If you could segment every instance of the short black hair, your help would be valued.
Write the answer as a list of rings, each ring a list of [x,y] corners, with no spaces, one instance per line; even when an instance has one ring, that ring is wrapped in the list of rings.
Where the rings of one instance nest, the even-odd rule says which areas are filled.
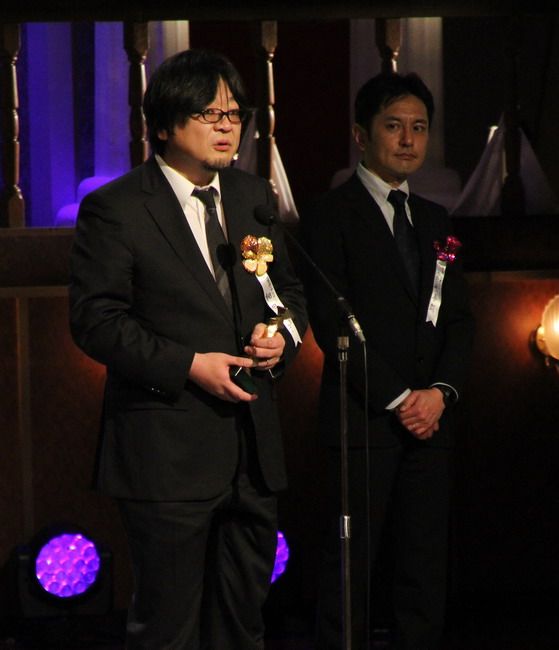
[[[165,60],[154,72],[149,81],[143,101],[143,108],[146,120],[149,140],[153,151],[162,155],[165,150],[166,142],[159,139],[158,133],[163,130],[171,133],[176,126],[185,122],[189,116],[205,109],[215,97],[219,81],[223,80],[230,89],[241,110],[245,111],[249,110],[244,88],[240,75],[231,62],[223,55],[207,50],[186,50],[178,53]]]
[[[429,125],[431,127],[434,111],[434,102],[432,94],[421,78],[416,73],[410,73],[406,75],[401,75],[397,73],[380,73],[370,79],[361,87],[356,96],[355,103],[355,122],[368,131],[373,117],[383,109],[399,99],[412,94],[423,102],[427,110]]]

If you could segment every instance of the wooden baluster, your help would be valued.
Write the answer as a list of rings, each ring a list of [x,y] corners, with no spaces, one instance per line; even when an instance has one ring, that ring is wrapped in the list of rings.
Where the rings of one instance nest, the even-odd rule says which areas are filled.
[[[0,105],[2,137],[2,157],[3,185],[0,197],[0,227],[23,227],[25,223],[25,203],[19,186],[20,178],[20,163],[19,120],[18,111],[19,107],[16,64],[21,46],[21,32],[19,24],[0,24]]]
[[[277,21],[262,21],[259,26],[259,40],[257,48],[257,77],[258,109],[256,122],[259,135],[257,143],[257,162],[258,174],[269,180],[273,190],[277,193],[272,178],[272,154],[275,143],[274,131],[275,127],[275,99],[273,65],[273,60],[277,43]]]
[[[505,41],[505,90],[504,113],[504,142],[506,175],[501,193],[501,215],[520,216],[525,216],[525,197],[524,188],[520,172],[520,156],[521,140],[520,119],[518,103],[518,81],[517,60],[520,48],[521,34],[521,23],[519,18],[511,18],[506,26]]]
[[[142,106],[143,98],[146,88],[145,62],[149,46],[148,29],[148,22],[125,22],[124,27],[124,47],[127,54],[130,66],[129,71],[129,89],[128,98],[130,109],[130,119],[129,123],[131,136],[130,147],[130,156],[131,166],[135,167],[145,161],[148,155],[148,143],[146,137],[147,131]]]
[[[381,71],[384,73],[393,73],[397,72],[397,60],[399,55],[401,44],[401,19],[381,19],[375,19],[375,31],[376,43],[381,59]]]

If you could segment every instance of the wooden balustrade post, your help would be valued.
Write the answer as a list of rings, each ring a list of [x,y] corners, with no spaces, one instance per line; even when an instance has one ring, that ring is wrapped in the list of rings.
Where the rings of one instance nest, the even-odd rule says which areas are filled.
[[[504,142],[506,175],[501,193],[501,214],[511,216],[524,216],[526,211],[524,187],[520,172],[520,156],[521,140],[520,119],[518,101],[518,81],[517,60],[519,52],[521,39],[521,27],[520,18],[510,18],[506,26],[504,54],[505,63],[504,100]]]
[[[272,158],[275,141],[274,133],[275,127],[275,99],[273,65],[273,60],[277,43],[277,21],[263,21],[258,26],[259,36],[257,48],[257,103],[258,109],[256,117],[256,123],[259,134],[257,145],[257,166],[258,174],[268,179],[275,193],[276,191],[272,178]]]
[[[146,88],[145,62],[149,46],[148,27],[148,22],[125,22],[124,27],[124,48],[128,56],[129,66],[129,85],[128,100],[130,108],[130,119],[129,123],[131,139],[130,144],[130,159],[132,168],[137,166],[146,160],[148,153],[148,144],[146,136],[147,131],[142,106],[143,98]]]
[[[401,19],[386,19],[380,18],[375,20],[375,33],[376,45],[381,58],[381,71],[384,73],[393,73],[397,72],[397,60],[399,55],[401,44]]]
[[[0,24],[0,121],[2,136],[2,166],[3,184],[0,194],[0,227],[23,227],[25,223],[25,203],[19,186],[20,178],[20,155],[19,130],[17,72],[16,65],[21,45],[21,32],[19,24]]]

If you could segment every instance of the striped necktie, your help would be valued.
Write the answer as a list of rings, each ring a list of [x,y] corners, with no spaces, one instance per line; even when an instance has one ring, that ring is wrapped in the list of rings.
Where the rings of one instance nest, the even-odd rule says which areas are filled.
[[[204,204],[205,210],[205,228],[206,236],[210,257],[214,272],[215,279],[219,290],[231,310],[232,308],[232,301],[231,290],[227,273],[227,269],[230,265],[229,245],[226,239],[222,228],[219,222],[217,210],[214,198],[215,189],[211,186],[209,189],[203,190],[197,188],[193,190],[192,195],[197,198]]]

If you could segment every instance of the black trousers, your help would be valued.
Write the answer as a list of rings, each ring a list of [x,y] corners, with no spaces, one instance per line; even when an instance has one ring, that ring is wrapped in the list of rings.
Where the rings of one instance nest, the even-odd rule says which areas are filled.
[[[449,494],[450,488],[450,449],[429,447],[412,439],[396,447],[371,449],[370,534],[368,538],[366,523],[365,457],[363,449],[350,449],[349,454],[351,537],[350,547],[351,555],[352,650],[366,650],[367,584],[371,577],[366,570],[368,551],[373,574],[383,532],[389,535],[390,549],[394,559],[394,570],[392,576],[392,610],[395,621],[395,647],[399,650],[436,650],[443,630],[446,598]],[[332,513],[330,528],[325,537],[319,580],[316,643],[317,650],[340,650],[342,646],[342,600],[340,562],[339,509]],[[339,452],[332,451],[332,485],[339,486]],[[385,606],[371,599],[371,613]],[[338,507],[340,499],[333,493],[331,503]],[[385,530],[390,521],[391,529]]]
[[[264,627],[261,610],[268,594],[277,541],[277,513],[276,498],[264,487],[257,463],[251,426],[243,426],[240,436],[240,458],[238,471],[232,484],[221,494],[210,500],[181,502],[155,502],[119,500],[119,507],[128,539],[135,580],[135,589],[129,610],[126,650],[264,650]]]

